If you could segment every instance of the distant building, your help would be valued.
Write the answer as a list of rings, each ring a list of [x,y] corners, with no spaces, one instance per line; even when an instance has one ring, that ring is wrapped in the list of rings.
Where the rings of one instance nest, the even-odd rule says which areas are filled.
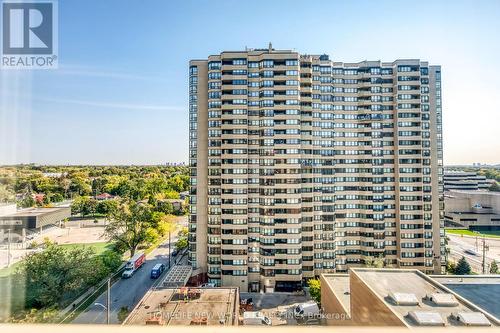
[[[454,171],[446,171],[443,178],[444,180],[444,187],[445,191],[454,190],[488,190],[492,183],[490,179],[489,181],[485,176],[478,175],[476,172]]]
[[[43,176],[50,178],[58,178],[65,177],[67,174],[67,172],[45,172],[47,173],[43,173]]]
[[[403,269],[382,269],[352,268],[348,274],[321,274],[321,302],[326,320],[328,325],[345,326],[401,326],[405,327],[438,326],[458,327],[462,326],[500,326],[500,320],[493,315],[464,297],[430,277],[417,270]]]
[[[476,191],[454,191],[445,192],[445,225],[448,227],[461,227],[473,230],[500,230],[500,193],[496,192]]]
[[[189,325],[200,325],[233,326],[238,325],[239,311],[239,295],[238,288],[198,288],[182,287],[180,288],[170,288],[150,289],[143,298],[133,310],[124,322],[125,325],[160,325],[165,326],[180,325],[184,326]]]
[[[99,201],[106,200],[110,200],[115,198],[115,196],[108,193],[102,193],[98,195],[94,198],[97,200],[101,200]]]
[[[180,199],[166,199],[165,201],[171,204],[172,204],[173,207],[175,211],[181,211],[184,207],[186,204],[184,200]]]
[[[6,241],[8,236],[8,230],[11,230],[11,241],[25,241],[27,234],[34,232],[42,232],[44,227],[56,225],[71,216],[71,209],[68,207],[46,208],[32,208],[20,210],[16,210],[16,204],[0,206],[0,243]]]

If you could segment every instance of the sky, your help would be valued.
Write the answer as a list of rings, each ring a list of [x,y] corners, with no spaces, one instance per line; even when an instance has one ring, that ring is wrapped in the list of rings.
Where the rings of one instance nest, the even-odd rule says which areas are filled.
[[[241,50],[247,48],[266,48],[271,41],[276,49],[292,49],[305,54],[329,54],[334,61],[355,62],[365,60],[392,61],[396,59],[417,58],[442,66],[444,164],[500,163],[500,108],[497,98],[500,91],[500,1],[317,1],[282,1],[124,0],[59,0],[59,69],[38,71],[3,70],[0,74],[0,164],[30,163],[47,164],[163,164],[169,162],[188,162],[188,63],[190,59],[202,59],[225,50]]]

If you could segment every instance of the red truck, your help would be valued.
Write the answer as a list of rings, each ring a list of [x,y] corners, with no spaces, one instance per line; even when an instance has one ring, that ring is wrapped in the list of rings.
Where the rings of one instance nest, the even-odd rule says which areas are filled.
[[[145,260],[145,254],[143,253],[137,253],[126,263],[124,272],[122,274],[122,278],[130,278],[135,272],[138,269],[144,264]]]

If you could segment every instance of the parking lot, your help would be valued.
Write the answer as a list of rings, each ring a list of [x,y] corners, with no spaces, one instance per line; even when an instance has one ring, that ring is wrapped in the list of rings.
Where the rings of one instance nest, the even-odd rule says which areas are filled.
[[[245,299],[252,298],[254,306],[253,311],[260,311],[271,320],[272,326],[285,325],[298,325],[298,323],[293,316],[293,310],[296,305],[306,302],[311,301],[311,299],[308,295],[300,294],[273,292],[275,293],[240,293],[240,298]]]

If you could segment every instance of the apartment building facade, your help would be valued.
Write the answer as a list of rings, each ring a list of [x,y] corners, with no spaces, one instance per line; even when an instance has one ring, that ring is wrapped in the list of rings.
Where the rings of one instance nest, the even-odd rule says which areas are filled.
[[[444,264],[441,101],[441,69],[419,60],[398,60],[393,62],[367,61],[356,63],[334,62],[326,55],[303,55],[291,50],[274,50],[271,45],[266,49],[223,52],[203,60],[191,60],[189,71],[189,104],[191,195],[189,230],[189,262],[198,273],[206,274],[209,282],[224,286],[239,286],[242,291],[289,290],[299,287],[305,280],[326,272],[346,272],[349,267],[365,266],[378,257],[389,267],[417,268],[427,273],[441,273]]]

